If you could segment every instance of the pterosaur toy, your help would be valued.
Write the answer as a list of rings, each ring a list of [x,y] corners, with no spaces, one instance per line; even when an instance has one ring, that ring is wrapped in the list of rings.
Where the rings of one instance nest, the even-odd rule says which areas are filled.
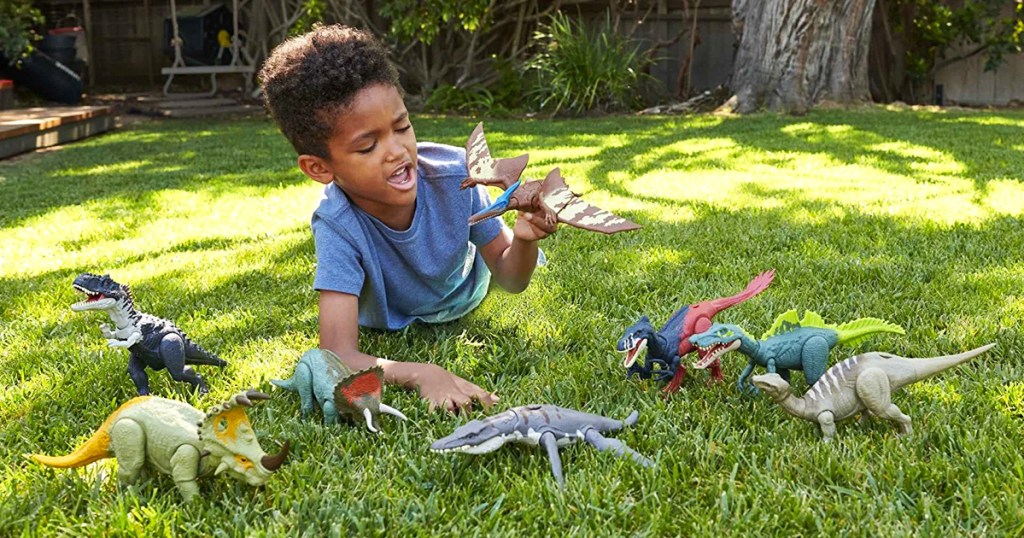
[[[138,395],[148,395],[150,391],[146,367],[156,370],[166,369],[174,380],[187,382],[202,393],[209,392],[202,378],[186,365],[211,365],[223,367],[228,364],[190,340],[184,332],[168,320],[136,311],[134,304],[134,298],[128,285],[118,283],[106,275],[84,273],[76,277],[73,283],[74,288],[86,296],[84,300],[70,306],[72,310],[78,312],[93,310],[105,311],[116,326],[112,330],[108,324],[100,324],[101,332],[111,347],[124,347],[130,352],[128,372],[137,389]]]
[[[892,392],[967,361],[991,349],[995,344],[988,345],[956,355],[917,359],[905,358],[886,353],[873,352],[854,356],[833,366],[800,398],[791,393],[789,383],[776,373],[754,376],[753,383],[767,393],[790,415],[819,424],[825,441],[831,440],[836,432],[835,423],[866,409],[870,414],[889,419],[899,424],[901,435],[912,434],[911,419],[890,400]]]
[[[86,443],[67,456],[55,457],[31,454],[32,459],[44,465],[61,468],[81,467],[100,459],[115,457],[118,461],[118,479],[123,484],[134,484],[144,467],[171,475],[185,501],[192,501],[199,493],[197,478],[226,471],[235,478],[254,486],[262,486],[282,464],[288,455],[290,443],[286,441],[277,455],[270,456],[260,446],[245,411],[253,402],[271,398],[265,394],[251,390],[236,394],[226,402],[204,413],[183,402],[150,396],[136,397],[123,404],[108,417]]]
[[[650,467],[654,463],[619,441],[606,438],[602,435],[635,424],[638,418],[638,412],[634,411],[623,421],[551,405],[530,405],[514,408],[482,420],[473,420],[455,430],[452,434],[433,443],[430,450],[441,453],[454,452],[469,454],[482,454],[494,451],[510,441],[533,446],[543,445],[550,459],[552,471],[560,486],[565,485],[558,448],[582,440],[603,451],[610,450],[620,456],[627,455],[639,464]]]
[[[826,324],[818,314],[807,311],[801,320],[796,310],[791,310],[778,317],[773,325],[760,340],[755,340],[736,325],[715,323],[706,331],[690,337],[690,342],[704,353],[694,367],[700,369],[707,367],[722,355],[730,351],[738,351],[750,358],[738,381],[740,391],[750,390],[758,392],[756,387],[746,385],[755,365],[765,366],[769,373],[777,373],[785,380],[789,381],[790,369],[802,370],[808,385],[812,385],[820,379],[827,369],[829,351],[837,345],[843,343],[854,343],[874,333],[884,332],[906,334],[900,326],[876,318],[862,318],[838,326]]]
[[[301,412],[304,419],[313,411],[315,403],[322,409],[325,424],[334,425],[340,415],[356,423],[365,420],[367,429],[373,433],[380,433],[379,414],[383,412],[407,420],[401,412],[381,402],[383,382],[383,370],[377,367],[354,373],[336,354],[326,349],[313,349],[303,354],[296,366],[293,377],[286,380],[270,380],[273,385],[299,393],[301,404]]]
[[[656,332],[646,315],[628,328],[617,343],[616,350],[624,354],[623,365],[627,370],[627,377],[636,374],[642,378],[656,377],[661,380],[672,379],[663,390],[670,393],[678,390],[686,373],[686,366],[681,362],[681,358],[696,350],[702,359],[708,352],[697,348],[689,341],[689,337],[709,329],[715,315],[760,293],[770,285],[774,277],[774,269],[756,276],[741,293],[732,296],[715,299],[683,307],[676,311],[661,330]],[[712,383],[723,381],[719,358],[709,362]],[[647,354],[643,364],[638,363],[638,357],[646,348]]]
[[[528,162],[528,153],[511,159],[493,159],[480,122],[467,140],[466,153],[468,177],[461,183],[462,189],[477,185],[500,186],[506,190],[489,207],[468,218],[471,225],[502,214],[510,209],[540,214],[545,227],[553,229],[558,221],[583,229],[609,234],[637,229],[641,227],[626,219],[587,203],[569,189],[558,168],[552,169],[542,181],[524,181],[520,178]]]

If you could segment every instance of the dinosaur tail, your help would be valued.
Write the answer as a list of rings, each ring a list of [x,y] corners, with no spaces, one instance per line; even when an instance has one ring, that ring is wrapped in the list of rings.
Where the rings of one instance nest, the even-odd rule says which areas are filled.
[[[151,396],[135,397],[121,406],[111,414],[86,442],[70,454],[63,456],[50,456],[38,454],[30,454],[30,458],[46,466],[61,468],[81,467],[104,458],[110,457],[110,436],[109,431],[115,419],[120,415],[121,411],[133,405],[149,399]]]
[[[270,383],[280,388],[288,390],[293,392],[297,392],[296,381],[296,376],[293,375],[293,377],[283,380],[275,379],[271,379]]]
[[[856,344],[870,335],[879,332],[886,332],[899,334],[903,335],[905,332],[903,328],[895,324],[890,323],[880,319],[872,318],[861,318],[835,327],[838,337],[838,343]]]
[[[639,414],[637,410],[633,410],[627,418],[623,422],[623,427],[628,427],[632,426],[637,423]]]
[[[756,276],[743,291],[733,296],[720,298],[710,301],[712,307],[718,312],[724,310],[749,299],[765,290],[773,281],[775,274],[775,270],[771,269]]]
[[[924,379],[943,371],[963,363],[993,348],[996,344],[992,343],[975,349],[958,354],[922,359],[905,359],[912,365],[918,380]]]
[[[185,343],[185,354],[186,356],[185,363],[191,365],[208,365],[222,367],[227,366],[227,362],[207,351],[186,337],[183,339]]]

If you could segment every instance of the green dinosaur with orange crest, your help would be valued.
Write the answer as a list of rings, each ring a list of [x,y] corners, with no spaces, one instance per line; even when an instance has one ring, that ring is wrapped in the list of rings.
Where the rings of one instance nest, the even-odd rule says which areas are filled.
[[[756,365],[766,367],[769,373],[777,373],[788,382],[791,369],[802,370],[808,385],[812,385],[827,371],[829,351],[839,344],[857,342],[872,334],[882,332],[906,334],[900,326],[875,318],[861,318],[838,326],[828,324],[816,313],[807,311],[801,319],[796,310],[791,310],[778,317],[770,329],[757,341],[736,325],[715,323],[706,331],[690,337],[690,342],[704,353],[694,367],[701,370],[729,351],[738,351],[750,358],[738,381],[739,391],[759,392],[748,380]]]

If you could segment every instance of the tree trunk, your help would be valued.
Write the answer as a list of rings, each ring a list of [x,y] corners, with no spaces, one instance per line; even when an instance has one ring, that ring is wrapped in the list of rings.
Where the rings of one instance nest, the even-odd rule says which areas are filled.
[[[875,0],[733,0],[733,25],[739,42],[731,83],[735,97],[734,109],[741,113],[753,112],[763,108],[797,114],[806,113],[813,105],[825,100],[847,104],[870,100],[867,66],[872,14]]]

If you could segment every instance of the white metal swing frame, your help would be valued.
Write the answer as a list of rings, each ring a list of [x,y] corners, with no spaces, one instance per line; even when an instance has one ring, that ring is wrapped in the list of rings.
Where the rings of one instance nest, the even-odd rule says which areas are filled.
[[[210,75],[211,87],[210,96],[215,95],[217,90],[216,75],[230,73],[238,73],[243,75],[246,95],[250,92],[252,84],[252,76],[255,70],[247,53],[241,46],[241,41],[239,33],[239,16],[240,4],[239,0],[233,0],[233,30],[230,49],[232,57],[230,65],[196,66],[186,66],[181,51],[183,41],[180,37],[175,0],[170,0],[170,5],[173,36],[172,41],[175,58],[172,66],[161,68],[161,74],[166,75],[167,79],[163,87],[163,95],[170,95],[169,89],[175,75]],[[246,63],[241,60],[242,54],[246,56]]]

